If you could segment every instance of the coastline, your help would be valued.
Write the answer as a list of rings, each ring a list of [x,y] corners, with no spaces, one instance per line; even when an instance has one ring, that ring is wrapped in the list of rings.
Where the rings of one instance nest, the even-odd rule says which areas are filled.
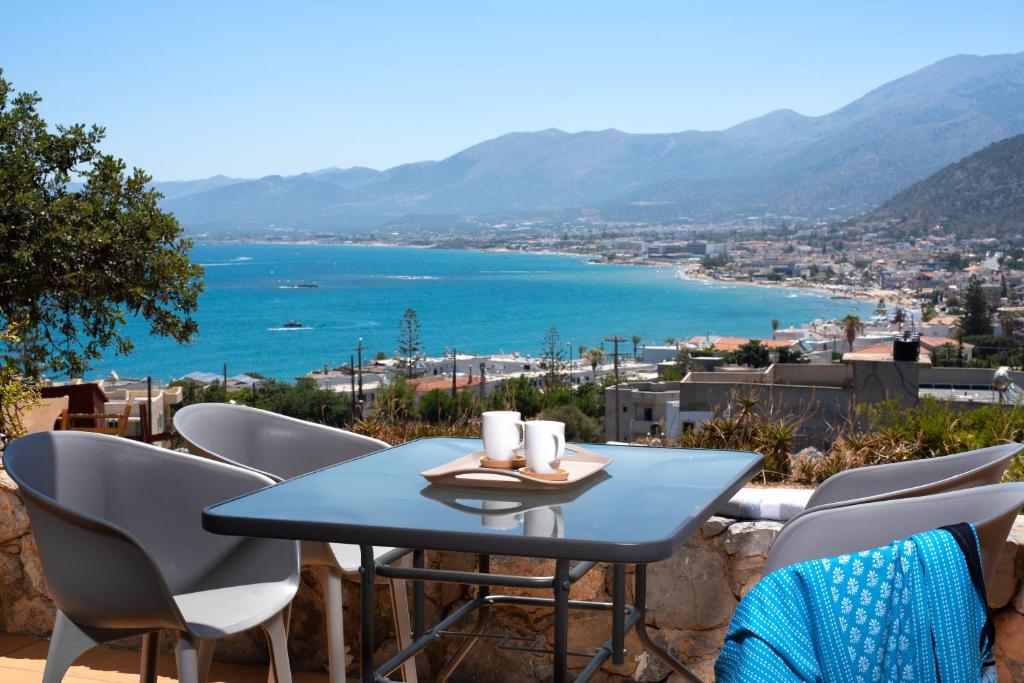
[[[355,242],[327,242],[315,240],[201,240],[206,244],[248,244],[271,245],[360,247],[464,251],[484,253],[546,255],[585,259],[595,265],[611,265],[668,268],[675,269],[678,279],[700,282],[713,283],[724,286],[753,287],[814,292],[830,295],[832,299],[875,303],[884,298],[886,302],[907,306],[911,304],[910,297],[901,292],[877,287],[866,288],[854,285],[839,285],[805,282],[728,280],[715,277],[703,271],[699,264],[670,262],[653,259],[635,259],[607,260],[597,253],[576,252],[545,249],[531,250],[513,249],[501,246],[489,247],[449,246],[438,244],[427,245],[399,244],[379,241]]]
[[[327,363],[334,367],[346,361],[359,336],[367,348],[389,354],[395,346],[395,324],[410,307],[424,320],[422,343],[433,355],[452,347],[484,354],[515,350],[532,354],[553,325],[567,342],[592,347],[611,333],[641,335],[649,344],[668,337],[685,338],[707,333],[754,338],[767,338],[770,319],[779,318],[783,327],[804,327],[816,320],[836,320],[852,312],[869,319],[874,304],[857,301],[831,301],[825,293],[741,289],[751,283],[687,283],[679,266],[651,268],[598,268],[599,261],[579,252],[563,258],[528,257],[535,251],[514,249],[522,258],[465,248],[440,250],[435,254],[389,244],[371,250],[351,244],[287,244],[271,239],[262,244],[209,240],[197,244],[192,257],[198,261],[248,267],[207,269],[207,288],[197,319],[202,333],[187,347],[166,339],[150,338],[140,321],[129,321],[130,333],[139,342],[129,358],[107,353],[93,365],[103,373],[115,368],[122,377],[178,377],[192,371],[219,371],[226,361],[232,372],[257,371],[268,377],[291,380]],[[289,319],[301,321],[311,329],[298,334],[273,330]],[[316,288],[280,288],[295,283],[317,284]]]

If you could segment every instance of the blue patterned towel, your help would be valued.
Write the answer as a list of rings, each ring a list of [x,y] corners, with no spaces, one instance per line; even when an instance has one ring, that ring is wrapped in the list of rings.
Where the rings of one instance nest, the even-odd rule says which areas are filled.
[[[810,681],[864,683],[882,681],[995,681],[995,670],[990,661],[994,636],[981,577],[980,550],[974,526],[965,524],[915,535],[876,549],[784,567],[763,578],[738,605],[726,635],[726,642],[715,666],[718,683],[748,683],[758,681]]]

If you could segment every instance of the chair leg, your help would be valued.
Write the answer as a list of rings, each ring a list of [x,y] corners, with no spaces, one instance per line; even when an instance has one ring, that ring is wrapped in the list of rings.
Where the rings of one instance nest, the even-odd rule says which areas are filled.
[[[283,618],[285,629],[285,634],[286,642],[290,635],[290,623],[293,603],[289,603],[283,611]],[[277,683],[277,681],[273,667],[271,666],[268,671],[267,683]]]
[[[412,632],[406,584],[405,580],[399,579],[392,579],[388,581],[390,589],[391,604],[398,650],[402,651],[412,643]],[[417,683],[418,679],[416,669],[415,658],[411,658],[403,663],[401,668],[403,681],[407,683]]]
[[[197,657],[198,663],[198,673],[199,683],[207,683],[208,680],[214,652],[217,640],[212,639],[199,640]]]
[[[159,651],[160,637],[160,631],[155,631],[143,635],[140,657],[140,683],[157,683],[157,663]]]
[[[175,655],[179,683],[200,683],[199,674],[199,654],[197,641],[185,633],[179,632],[175,650]]]
[[[285,610],[283,610],[269,620],[261,625],[268,641],[271,669],[278,683],[292,683],[289,661],[285,623]]]
[[[346,663],[344,637],[344,624],[342,582],[342,574],[336,569],[326,566],[316,566],[315,570],[324,592],[326,629],[327,633],[329,677],[329,683],[346,683]]]
[[[62,611],[58,610],[56,616],[49,647],[43,676],[42,683],[60,683],[66,672],[77,658],[100,642],[90,635],[67,617]]]

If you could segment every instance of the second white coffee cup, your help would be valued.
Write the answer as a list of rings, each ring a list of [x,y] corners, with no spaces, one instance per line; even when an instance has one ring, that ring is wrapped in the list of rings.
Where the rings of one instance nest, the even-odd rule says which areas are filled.
[[[565,446],[565,424],[560,422],[543,420],[533,420],[525,423],[525,449],[528,468],[534,472],[541,473],[550,473],[557,472],[560,460],[564,454]]]

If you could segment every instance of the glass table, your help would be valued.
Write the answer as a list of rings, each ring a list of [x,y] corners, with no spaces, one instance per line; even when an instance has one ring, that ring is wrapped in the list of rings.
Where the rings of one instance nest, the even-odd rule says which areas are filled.
[[[623,663],[625,631],[634,627],[645,647],[687,680],[699,680],[649,637],[645,624],[646,564],[669,558],[728,499],[761,470],[762,456],[746,452],[597,445],[585,447],[613,459],[603,472],[565,491],[525,491],[430,485],[419,473],[483,448],[476,439],[432,438],[414,441],[329,467],[205,509],[203,526],[213,533],[356,544],[361,546],[361,681],[386,681],[401,664],[442,636],[455,635],[468,638],[441,674],[449,673],[481,636],[489,608],[513,603],[553,608],[555,621],[553,649],[555,681],[567,681],[568,610],[606,610],[612,612],[612,633],[575,680],[588,680],[609,657],[617,664]],[[377,575],[413,581],[413,643],[374,670],[373,581]],[[430,628],[424,628],[424,580],[479,585],[477,596]],[[569,600],[570,587],[598,563],[612,563],[612,603]],[[489,556],[495,554],[555,559],[554,576],[526,577],[489,573]],[[478,572],[425,568],[425,550],[461,551],[480,555]],[[491,595],[492,586],[551,589],[551,598]],[[625,605],[625,565],[634,564],[634,605]],[[474,631],[457,631],[452,628],[476,610],[481,612]],[[389,546],[401,549],[374,562],[372,546]],[[412,567],[394,565],[391,561],[412,550]]]

